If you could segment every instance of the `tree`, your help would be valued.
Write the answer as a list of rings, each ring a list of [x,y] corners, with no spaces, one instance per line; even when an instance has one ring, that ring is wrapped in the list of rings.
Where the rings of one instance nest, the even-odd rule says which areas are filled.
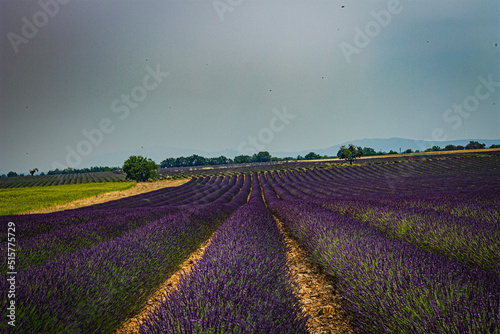
[[[432,150],[433,151],[441,151],[441,150],[440,146],[435,145],[431,148]]]
[[[365,147],[361,150],[363,151],[363,155],[366,156],[372,156],[377,155],[377,153],[373,148],[367,147]]]
[[[157,177],[157,167],[156,163],[152,160],[141,156],[130,156],[128,160],[124,161],[123,170],[126,174],[126,179],[130,179],[139,182],[144,182],[149,179],[153,179]]]
[[[500,145],[498,144],[493,144],[488,148],[500,148]]]
[[[187,165],[192,166],[196,166],[205,165],[206,163],[206,159],[205,157],[194,154],[186,158],[187,162]]]
[[[271,155],[266,151],[262,151],[255,154],[254,154],[252,158],[254,162],[267,162],[271,161]]]
[[[186,157],[182,156],[177,158],[176,159],[176,167],[186,167],[188,165],[188,161]]]
[[[252,162],[252,158],[248,155],[239,155],[234,158],[234,162],[235,164],[248,163]]]
[[[176,159],[174,158],[167,158],[160,163],[160,167],[163,168],[176,167]]]
[[[476,141],[470,141],[465,147],[465,149],[484,149],[486,145],[484,144],[482,144]]]
[[[38,172],[38,168],[33,168],[35,169],[31,170],[30,171],[31,176],[35,175],[33,174],[37,172]]]
[[[305,157],[304,156],[305,160],[309,160],[320,159],[322,158],[321,155],[317,154],[313,152],[308,153]]]
[[[444,150],[450,151],[452,150],[456,150],[457,148],[457,146],[451,144],[446,146],[445,146]]]
[[[15,177],[19,175],[15,172],[11,171],[7,174],[7,177]]]
[[[228,164],[232,163],[232,160],[222,155],[218,157],[208,158],[207,161],[209,165],[219,165]]]
[[[361,147],[357,147],[351,144],[347,147],[344,145],[341,146],[337,154],[338,157],[345,160],[350,162],[351,166],[352,165],[354,160],[362,156],[363,152]]]

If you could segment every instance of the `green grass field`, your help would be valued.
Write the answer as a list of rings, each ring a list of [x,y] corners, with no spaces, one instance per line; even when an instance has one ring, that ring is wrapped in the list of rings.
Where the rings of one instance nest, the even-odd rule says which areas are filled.
[[[0,189],[0,215],[5,215],[23,213],[45,208],[50,207],[54,205],[67,203],[72,201],[89,197],[108,192],[130,189],[136,182],[103,182],[101,183],[89,183],[66,185],[16,188],[6,189]]]

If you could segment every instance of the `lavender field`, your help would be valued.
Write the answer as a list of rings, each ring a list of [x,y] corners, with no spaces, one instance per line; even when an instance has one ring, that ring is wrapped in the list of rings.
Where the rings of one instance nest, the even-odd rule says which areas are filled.
[[[14,222],[17,240],[16,327],[1,323],[1,333],[112,333],[144,307],[148,299],[190,254],[210,238],[210,244],[191,272],[182,276],[177,289],[164,297],[139,328],[141,333],[309,333],[310,316],[296,294],[298,284],[288,266],[286,241],[276,222],[280,221],[288,235],[297,241],[316,265],[331,278],[355,333],[500,333],[500,154],[478,156],[436,157],[423,160],[337,167],[313,167],[236,173],[227,168],[218,175],[195,177],[185,184],[79,209],[54,213],[0,217],[3,225]],[[0,279],[2,317],[8,319],[8,268],[3,266]],[[0,233],[0,252],[7,253],[7,233],[5,229]]]

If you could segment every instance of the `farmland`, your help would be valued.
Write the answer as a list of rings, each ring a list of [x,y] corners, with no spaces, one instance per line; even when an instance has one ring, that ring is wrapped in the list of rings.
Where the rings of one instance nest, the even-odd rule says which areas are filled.
[[[353,331],[359,333],[500,333],[500,153],[398,160],[394,158],[338,168],[333,164],[296,165],[229,167],[222,170],[184,171],[186,175],[200,173],[185,184],[72,210],[52,213],[0,217],[3,226],[15,225],[15,264],[2,270],[1,291],[12,290],[8,272],[15,272],[15,299],[2,298],[3,319],[8,319],[10,301],[15,300],[15,329],[24,333],[112,333],[147,307],[149,298],[195,250],[210,239],[210,243],[188,274],[182,275],[175,289],[170,289],[147,314],[138,329],[140,333],[309,333],[316,324],[332,322],[334,315],[311,313],[308,305],[298,298],[299,282],[290,269],[286,237],[295,240],[311,261],[329,277]],[[0,252],[6,255],[9,236],[5,227],[1,232]],[[12,328],[3,321],[0,328],[3,333]]]
[[[122,173],[110,172],[90,172],[88,173],[52,175],[26,176],[21,176],[4,178],[0,178],[0,189],[5,188],[34,187],[65,185],[73,184],[110,182],[124,181],[126,176]]]
[[[89,197],[108,192],[124,190],[128,189],[133,186],[136,182],[106,182],[102,183],[92,182],[91,183],[63,185],[57,186],[27,187],[25,188],[19,187],[0,189],[0,215],[20,213],[50,207],[55,205]]]

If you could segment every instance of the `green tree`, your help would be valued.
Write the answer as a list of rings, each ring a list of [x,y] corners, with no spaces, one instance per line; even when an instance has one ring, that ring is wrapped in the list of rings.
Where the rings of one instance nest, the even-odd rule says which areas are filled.
[[[206,163],[206,159],[205,157],[194,154],[186,158],[188,166],[196,166],[205,165]]]
[[[450,151],[452,150],[456,150],[457,148],[457,146],[450,144],[446,146],[445,146],[444,150]]]
[[[243,163],[248,163],[252,162],[252,158],[248,155],[239,155],[234,158],[234,163],[238,164]]]
[[[348,148],[344,145],[341,146],[337,154],[337,156],[341,159],[343,159],[350,162],[351,166],[352,165],[354,160],[362,156],[363,152],[361,147],[357,147],[352,144],[349,144]]]
[[[377,152],[372,148],[368,147],[365,147],[361,150],[363,150],[363,155],[366,156],[372,156],[377,155]]]
[[[218,157],[207,158],[207,160],[206,160],[208,165],[220,165],[229,164],[233,162],[232,160],[222,155]]]
[[[176,167],[176,159],[174,158],[167,158],[160,163],[160,167],[163,168]]]
[[[470,141],[465,147],[465,149],[484,149],[486,145],[478,142],[476,141]]]
[[[493,144],[488,148],[500,148],[500,145],[498,144]]]
[[[305,160],[309,160],[320,159],[322,158],[321,155],[317,154],[313,152],[311,152],[304,156]]]
[[[252,156],[252,160],[255,162],[267,162],[271,161],[271,155],[266,151],[262,151],[255,154]]]
[[[156,163],[152,160],[141,156],[130,156],[128,160],[124,161],[123,170],[126,174],[126,179],[130,179],[139,182],[144,182],[149,179],[153,179],[157,177],[157,167]]]
[[[15,172],[11,171],[7,174],[7,177],[15,177],[19,175]]]

